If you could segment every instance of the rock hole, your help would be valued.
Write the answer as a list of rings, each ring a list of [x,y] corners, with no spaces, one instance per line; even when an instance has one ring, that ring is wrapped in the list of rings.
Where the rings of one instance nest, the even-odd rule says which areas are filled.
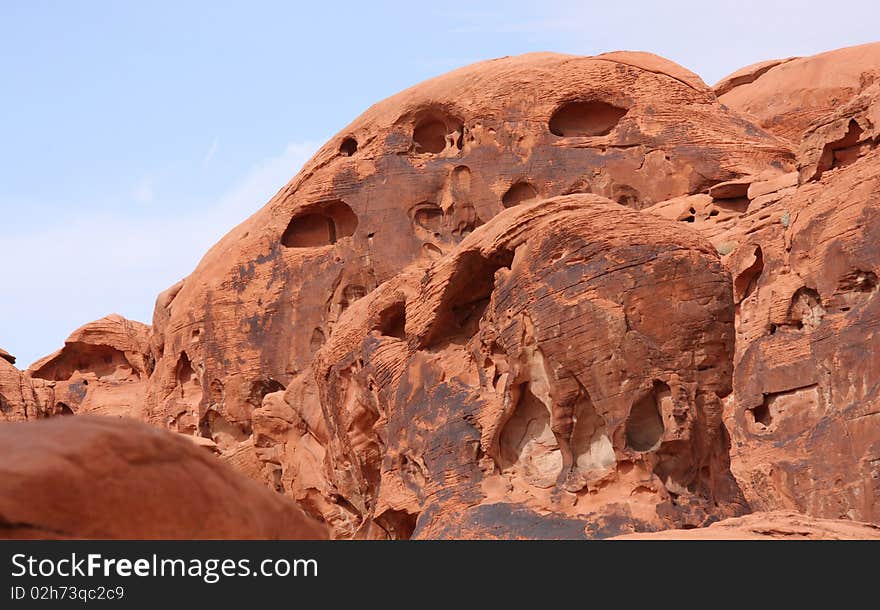
[[[433,244],[429,243],[423,243],[421,249],[421,258],[428,260],[436,260],[442,257],[443,253],[441,249],[437,246]]]
[[[74,415],[73,410],[66,403],[62,402],[57,402],[54,409],[53,415],[58,416],[70,416]]]
[[[265,379],[257,379],[250,382],[246,394],[246,401],[255,408],[260,407],[265,396],[271,393],[282,391],[286,389],[284,384],[272,378]]]
[[[386,510],[374,520],[388,535],[389,539],[396,540],[409,540],[414,533],[419,515],[418,513],[413,514],[402,510]]]
[[[443,338],[458,336],[467,336],[469,332],[474,331],[494,289],[496,272],[501,269],[510,267],[515,253],[511,250],[504,249],[493,253],[487,258],[477,251],[466,251],[461,254],[454,271],[448,282],[434,321],[422,342],[423,347],[435,343]]]
[[[662,401],[670,396],[670,389],[666,384],[660,381],[655,381],[650,392],[643,396],[635,402],[627,419],[625,434],[627,447],[639,452],[651,451],[659,447],[664,431],[664,425],[659,406]]]
[[[431,234],[439,233],[443,225],[443,212],[439,205],[429,202],[422,202],[413,207],[412,213],[413,223],[418,227]]]
[[[530,484],[540,488],[550,488],[555,486],[563,465],[563,457],[555,435],[551,428],[550,414],[547,408],[532,392],[529,384],[524,384],[519,400],[513,414],[502,430],[499,440],[501,468],[511,474],[521,476]]]
[[[181,400],[190,406],[196,406],[201,402],[202,396],[201,384],[189,358],[186,352],[182,352],[179,357],[176,367],[175,377],[179,391]]]
[[[763,255],[760,246],[756,246],[753,254],[754,262],[737,276],[734,282],[735,301],[737,304],[752,294],[756,288],[759,279],[764,267]]]
[[[340,314],[348,309],[351,304],[355,301],[366,296],[367,292],[366,288],[360,285],[347,285],[343,290],[341,299],[339,304]]]
[[[284,246],[290,248],[309,248],[335,244],[338,239],[353,236],[358,224],[358,218],[350,206],[340,200],[334,200],[305,207],[294,215],[283,234],[281,240]]]
[[[225,388],[223,383],[221,380],[214,378],[209,385],[209,395],[212,405],[219,405],[223,403],[225,396]]]
[[[356,139],[352,137],[346,137],[341,143],[339,148],[339,152],[343,155],[349,157],[355,154],[358,148],[358,144]]]
[[[772,417],[767,398],[765,396],[763,404],[749,410],[754,423],[757,423],[769,428],[772,423]]]
[[[574,487],[566,485],[568,491],[576,491],[583,488],[583,484],[600,476],[616,465],[616,458],[612,443],[607,433],[605,421],[596,411],[588,394],[584,394],[575,407],[573,417],[573,426],[571,436],[571,448],[573,459],[573,472],[569,477],[570,481],[575,481]]]
[[[214,409],[210,409],[200,423],[199,430],[201,436],[213,440],[217,445],[221,452],[226,452],[234,448],[240,443],[244,441],[250,436],[250,432],[242,429],[240,425],[229,421]]]
[[[627,110],[602,101],[584,101],[570,102],[559,107],[553,114],[549,123],[550,131],[555,135],[564,137],[581,136],[599,136],[608,134],[618,123],[627,112]]]
[[[379,315],[378,330],[382,335],[397,338],[403,340],[405,338],[406,311],[404,302],[398,302],[383,310]]]
[[[461,150],[463,143],[463,125],[461,121],[450,117],[440,116],[433,113],[426,113],[416,124],[412,135],[414,151],[418,154],[439,154],[449,149]]]
[[[811,331],[820,325],[825,313],[819,293],[814,289],[806,287],[800,287],[792,297],[787,314],[787,325],[800,329]]]
[[[855,161],[858,157],[858,151],[853,152],[847,150],[856,145],[859,141],[862,135],[863,131],[855,119],[851,119],[846,133],[841,139],[827,143],[823,148],[818,165],[816,173],[814,177],[818,178],[824,171],[848,165]]]
[[[503,196],[502,201],[504,207],[509,208],[538,198],[538,192],[536,188],[528,182],[522,181],[513,184]]]
[[[641,207],[639,203],[641,198],[640,193],[634,188],[628,185],[619,185],[615,184],[612,188],[613,199],[623,206],[639,209]]]
[[[310,341],[310,350],[313,354],[319,350],[323,346],[325,342],[325,335],[323,331],[319,328],[314,328]]]

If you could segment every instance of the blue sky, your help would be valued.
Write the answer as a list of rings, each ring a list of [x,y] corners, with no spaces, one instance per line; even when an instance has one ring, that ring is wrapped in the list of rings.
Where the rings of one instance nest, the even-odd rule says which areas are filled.
[[[539,50],[589,54],[621,49],[650,50],[688,66],[711,84],[738,67],[767,58],[809,54],[877,39],[878,10],[873,2],[632,2],[513,1],[493,2],[312,2],[78,1],[0,0],[0,277],[0,346],[19,357],[20,367],[58,348],[73,328],[112,312],[149,323],[156,294],[190,272],[208,247],[272,196],[322,143],[376,101],[427,78],[474,61]]]

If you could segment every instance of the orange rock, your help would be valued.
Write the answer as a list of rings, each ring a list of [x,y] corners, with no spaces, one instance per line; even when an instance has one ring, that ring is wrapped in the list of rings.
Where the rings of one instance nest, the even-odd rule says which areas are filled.
[[[874,529],[767,511],[791,510],[817,517],[880,522],[880,429],[877,425],[879,239],[876,195],[880,190],[879,43],[746,67],[709,89],[694,73],[650,53],[622,52],[584,58],[543,53],[477,63],[413,87],[373,106],[326,144],[268,204],[211,248],[193,273],[158,297],[151,328],[111,316],[75,331],[62,350],[21,373],[0,353],[0,403],[4,419],[34,419],[63,412],[130,415],[181,433],[201,459],[225,463],[287,496],[328,525],[336,538],[590,538],[674,528],[701,527],[693,536],[875,537]],[[702,527],[753,509],[760,515]]]
[[[0,463],[0,538],[193,539],[318,539],[328,537],[325,528],[302,513],[294,502],[233,471],[203,449],[168,432],[129,420],[88,416],[59,418],[33,423],[0,425],[0,442],[4,458]]]
[[[51,402],[52,388],[42,381],[33,382],[4,358],[0,358],[0,421],[24,421],[37,418],[45,415],[45,404]]]
[[[722,80],[715,88],[721,102],[733,110],[741,113],[761,127],[798,145],[811,122],[828,116],[855,97],[880,77],[880,43],[871,43],[832,51],[808,57],[790,59],[775,63],[767,69],[759,64],[742,70]],[[748,77],[739,84],[728,87],[727,83],[735,83],[742,72],[754,74],[754,78]]]
[[[706,213],[724,202],[700,195],[656,204],[646,211],[677,220],[696,219],[681,226],[701,232],[713,242],[733,275],[733,297],[736,304],[736,353],[734,361],[734,393],[726,400],[725,421],[732,439],[731,468],[753,510],[793,509],[820,517],[880,522],[880,433],[875,421],[879,394],[875,381],[880,347],[872,330],[880,323],[878,292],[880,218],[877,213],[877,194],[880,190],[880,152],[873,127],[879,91],[876,84],[864,89],[853,101],[816,118],[799,151],[800,176],[789,174],[750,183],[741,210],[726,217]],[[840,156],[838,144],[847,146],[852,155]],[[859,133],[847,142],[842,133]],[[695,211],[685,218],[685,207]]]
[[[645,53],[619,53],[590,58],[543,53],[482,62],[427,81],[375,105],[337,135],[262,209],[211,249],[191,276],[159,297],[153,322],[153,352],[157,364],[145,398],[150,421],[217,441],[225,455],[252,436],[254,414],[268,394],[285,390],[308,369],[315,352],[328,340],[347,308],[413,263],[427,264],[449,252],[470,233],[507,207],[566,193],[593,192],[638,209],[671,197],[703,191],[715,183],[777,167],[782,171],[793,171],[793,155],[786,144],[746,123],[723,107],[698,77],[664,59]],[[275,465],[257,475],[271,482]],[[245,453],[269,448],[252,445]]]
[[[554,537],[558,521],[581,537],[700,524],[744,511],[744,503],[729,472],[721,423],[722,397],[730,393],[733,323],[731,286],[714,248],[695,234],[680,231],[675,223],[651,218],[594,195],[573,195],[533,203],[503,212],[473,232],[423,274],[405,272],[351,305],[315,359],[314,370],[325,427],[321,468],[311,469],[326,478],[314,490],[330,489],[342,500],[326,519],[336,525],[336,535],[394,537]]]
[[[16,363],[16,358],[0,347],[0,359],[2,359],[13,365]]]
[[[876,525],[845,520],[818,519],[790,511],[778,511],[766,513],[756,513],[741,517],[727,519],[713,524],[705,528],[682,530],[668,530],[659,532],[631,534],[613,538],[619,540],[835,540],[880,539],[880,528]]]
[[[54,389],[53,403],[46,406],[47,412],[57,414],[96,414],[140,417],[148,378],[152,372],[153,362],[150,353],[150,327],[114,314],[80,327],[66,340],[63,348],[31,365],[27,372],[30,378],[49,381]]]

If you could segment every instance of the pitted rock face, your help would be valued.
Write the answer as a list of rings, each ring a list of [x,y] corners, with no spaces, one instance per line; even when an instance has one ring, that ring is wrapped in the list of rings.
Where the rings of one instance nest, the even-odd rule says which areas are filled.
[[[880,350],[875,329],[880,319],[878,292],[880,220],[877,213],[880,188],[880,155],[875,150],[847,167],[830,171],[762,210],[766,221],[739,227],[747,239],[729,257],[736,284],[750,284],[737,307],[737,353],[734,400],[726,411],[733,440],[732,465],[752,506],[757,510],[794,509],[822,517],[880,521],[880,441],[876,425],[878,394],[876,379]],[[755,265],[755,255],[760,255],[761,265]]]
[[[147,381],[153,370],[153,362],[150,350],[150,327],[114,314],[80,327],[68,337],[63,348],[31,365],[26,373],[34,382],[51,387],[51,397],[44,406],[47,415],[63,415],[84,414],[141,417]]]
[[[306,368],[315,352],[329,339],[347,309],[414,261],[426,264],[452,251],[465,237],[504,209],[564,193],[593,192],[637,209],[671,197],[702,191],[715,183],[767,169],[793,170],[793,158],[786,145],[725,109],[697,76],[670,62],[644,53],[621,53],[589,58],[544,53],[500,59],[467,67],[421,84],[373,106],[326,145],[260,212],[231,232],[207,254],[191,277],[160,296],[154,318],[153,351],[157,365],[145,400],[150,420],[185,433],[202,435],[229,445],[253,442],[252,414],[267,394],[287,388]],[[256,447],[250,445],[248,462],[256,468]]]
[[[880,517],[880,438],[876,421],[878,394],[876,372],[880,366],[875,329],[880,318],[878,294],[878,194],[880,190],[880,155],[877,130],[880,99],[874,64],[846,61],[878,51],[877,44],[825,54],[773,68],[755,82],[759,84],[772,77],[799,89],[801,97],[817,102],[802,109],[812,117],[799,146],[798,171],[768,179],[757,176],[714,187],[710,193],[656,204],[648,211],[673,219],[683,219],[688,206],[695,221],[685,224],[712,239],[732,274],[736,312],[736,343],[734,393],[726,400],[725,421],[732,438],[731,468],[753,510],[793,509],[819,517],[879,521]],[[831,81],[857,83],[846,90],[828,89],[828,80],[786,80],[774,70],[791,69],[820,71]],[[838,103],[828,102],[829,91],[836,91]],[[793,124],[782,113],[780,125]]]
[[[406,273],[379,287],[344,315],[325,347],[317,354],[314,373],[329,439],[323,446],[322,481],[316,489],[333,490],[346,515],[331,507],[327,518],[342,536],[439,537],[540,537],[551,533],[523,527],[548,511],[565,526],[565,537],[593,537],[701,523],[742,510],[741,499],[727,467],[720,398],[732,391],[733,313],[730,282],[712,246],[694,235],[681,234],[674,223],[652,219],[597,196],[579,195],[542,201],[503,212],[478,229],[422,275]],[[311,484],[293,478],[293,489]],[[288,406],[295,411],[300,404],[292,396]]]
[[[17,420],[88,411],[133,415],[183,433],[252,477],[291,497],[343,538],[592,538],[700,525],[747,511],[797,510],[817,517],[880,521],[880,429],[877,425],[878,227],[880,92],[873,44],[810,57],[771,61],[744,68],[715,87],[720,100],[695,75],[655,55],[625,52],[586,58],[540,53],[476,64],[414,87],[374,106],[332,139],[266,206],[210,250],[192,275],[158,296],[152,329],[109,318],[74,332],[64,349],[22,374],[0,353],[0,418]],[[792,535],[826,535],[810,524]]]

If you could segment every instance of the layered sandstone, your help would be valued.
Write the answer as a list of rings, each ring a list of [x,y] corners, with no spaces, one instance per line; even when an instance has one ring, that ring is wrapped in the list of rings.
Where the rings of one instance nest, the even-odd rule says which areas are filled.
[[[373,106],[326,144],[269,203],[213,247],[192,274],[158,296],[151,328],[112,316],[76,330],[62,349],[21,373],[0,353],[0,396],[5,420],[90,413],[140,418],[193,439],[200,460],[220,460],[295,501],[339,538],[601,538],[666,530],[672,537],[877,537],[872,527],[814,519],[880,522],[880,444],[876,346],[880,171],[880,44],[746,66],[711,89],[686,69],[651,54],[626,52],[584,57],[540,53],[475,64],[418,85]]]
[[[729,280],[713,247],[698,237],[594,195],[573,195],[531,203],[503,212],[479,228],[423,273],[406,271],[357,302],[342,317],[313,364],[319,392],[300,421],[319,420],[322,457],[319,490],[331,490],[345,499],[331,515],[343,535],[478,537],[491,530],[496,537],[543,537],[560,524],[581,535],[701,524],[708,518],[740,513],[743,503],[728,468],[720,398],[730,393],[733,322]],[[307,498],[312,478],[291,477],[291,488]],[[284,396],[290,411],[302,411],[301,390]]]
[[[728,519],[715,523],[705,528],[682,530],[668,530],[659,532],[623,535],[615,538],[621,540],[866,540],[880,540],[880,529],[877,525],[844,520],[820,519],[812,518],[799,513],[788,511],[777,511],[766,513],[756,513],[741,517]]]
[[[715,86],[715,91],[722,103],[752,121],[757,125],[787,139],[796,147],[811,123],[829,116],[880,78],[880,43],[872,43],[830,51],[813,56],[766,62],[745,68],[725,78]]]
[[[732,274],[736,312],[736,353],[734,361],[734,391],[727,401],[725,421],[732,438],[731,466],[752,510],[793,509],[821,517],[880,522],[880,434],[878,430],[877,341],[880,301],[876,297],[880,267],[878,197],[880,190],[880,152],[877,148],[880,90],[874,80],[880,65],[879,45],[868,45],[786,62],[761,74],[752,85],[742,85],[721,97],[729,104],[731,95],[746,96],[766,114],[765,127],[785,126],[797,152],[797,171],[771,178],[761,174],[717,185],[704,194],[654,204],[648,211],[672,219],[682,220],[712,240]],[[761,103],[772,90],[779,100],[800,100],[798,114]]]
[[[31,365],[26,374],[33,380],[41,380],[52,388],[52,402],[45,407],[54,414],[86,414],[140,417],[148,379],[154,369],[150,348],[150,327],[114,314],[78,328],[66,341],[63,348]]]
[[[507,208],[566,193],[594,193],[636,209],[676,196],[699,192],[718,182],[769,169],[779,172],[794,171],[793,156],[784,143],[726,110],[698,77],[665,60],[647,54],[623,53],[591,58],[538,54],[492,61],[464,68],[414,87],[372,107],[325,146],[273,200],[211,249],[192,275],[159,297],[154,318],[153,351],[157,365],[145,400],[150,420],[183,433],[201,435],[215,442],[224,458],[278,489],[300,496],[299,483],[290,488],[291,473],[325,457],[299,451],[296,458],[284,454],[284,445],[258,430],[267,416],[275,426],[280,407],[271,395],[284,390],[313,398],[311,361],[336,332],[347,309],[409,266],[427,266],[450,254],[463,239]],[[347,514],[361,501],[332,485],[316,481],[310,503]],[[368,518],[355,509],[355,522]]]

